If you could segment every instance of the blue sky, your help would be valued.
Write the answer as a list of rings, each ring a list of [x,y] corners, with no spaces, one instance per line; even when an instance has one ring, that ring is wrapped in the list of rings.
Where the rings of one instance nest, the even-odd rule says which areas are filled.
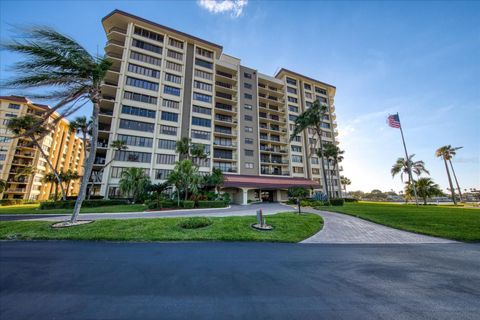
[[[443,187],[448,187],[443,162],[433,156],[437,147],[447,144],[464,147],[453,162],[462,188],[480,187],[480,23],[480,2],[383,2],[243,1],[232,6],[228,2],[218,7],[205,0],[202,7],[200,1],[4,1],[0,1],[0,38],[7,41],[11,34],[11,25],[49,25],[75,38],[93,53],[102,50],[106,40],[100,19],[115,7],[223,45],[225,53],[241,58],[243,64],[267,74],[273,74],[279,67],[285,67],[337,86],[336,111],[339,125],[341,148],[345,150],[344,174],[352,180],[350,190],[378,188],[384,190],[401,190],[402,186],[399,176],[393,180],[388,171],[398,156],[404,156],[399,131],[388,127],[385,122],[388,113],[400,112],[409,152],[416,154],[415,159],[425,161],[433,179]],[[19,58],[5,52],[0,52],[0,79],[9,78],[8,66]],[[3,90],[1,94],[13,93]]]

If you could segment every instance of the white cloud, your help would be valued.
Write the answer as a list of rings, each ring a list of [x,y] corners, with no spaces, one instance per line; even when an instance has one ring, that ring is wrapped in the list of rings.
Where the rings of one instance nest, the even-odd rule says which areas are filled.
[[[248,0],[199,0],[198,3],[201,7],[207,10],[212,13],[216,14],[221,13],[230,13],[232,17],[236,18],[240,16],[243,12],[243,8],[248,4]]]

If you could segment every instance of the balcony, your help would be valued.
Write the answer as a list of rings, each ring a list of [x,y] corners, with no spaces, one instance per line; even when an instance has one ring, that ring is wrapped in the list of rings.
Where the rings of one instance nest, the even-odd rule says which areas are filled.
[[[284,165],[288,165],[289,163],[289,161],[284,159],[273,158],[265,157],[261,157],[261,163],[274,164]]]
[[[225,148],[237,148],[237,143],[233,142],[231,143],[227,143],[216,141],[213,142],[214,147]]]
[[[108,148],[109,144],[108,146],[108,140],[98,140],[97,145],[98,148]]]
[[[290,176],[289,171],[273,170],[262,169],[261,172],[261,174],[270,175],[286,176]]]
[[[24,153],[16,151],[14,154],[15,157],[32,158],[36,157],[34,153]]]
[[[236,152],[226,153],[218,152],[214,152],[217,150],[214,150],[213,159],[219,160],[230,161],[236,161],[237,159],[237,154]]]
[[[102,131],[109,132],[111,128],[110,127],[109,125],[105,125],[99,124],[98,129],[100,131]]]
[[[232,130],[227,130],[216,127],[215,126],[214,133],[217,134],[231,136],[235,136],[236,134],[236,132]]]
[[[236,98],[234,95],[225,93],[223,92],[219,92],[217,91],[215,95],[216,98],[224,99],[229,101],[233,101],[237,99]]]
[[[94,161],[94,164],[97,165],[104,165],[106,162],[106,158],[100,157],[96,157]]]
[[[7,193],[24,193],[26,192],[26,188],[10,188],[4,191]]]
[[[235,173],[237,172],[237,168],[236,166],[228,167],[222,166],[218,164],[220,163],[215,163],[214,162],[213,167],[220,170],[224,173]]]
[[[113,116],[113,111],[109,110],[101,109],[100,108],[99,115],[109,116]]]

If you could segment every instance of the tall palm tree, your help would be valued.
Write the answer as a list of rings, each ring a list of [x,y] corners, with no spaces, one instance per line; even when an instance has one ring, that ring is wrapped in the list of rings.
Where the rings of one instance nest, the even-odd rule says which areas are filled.
[[[461,149],[464,147],[452,147],[451,145],[447,145],[441,148],[445,148],[444,151],[451,168],[452,172],[459,194],[460,202],[463,198],[461,190],[453,165],[452,160],[455,155],[456,155],[456,151]]]
[[[306,130],[311,129],[313,133],[312,145],[310,150],[318,149],[318,154],[320,158],[321,162],[323,179],[324,183],[324,187],[327,198],[329,198],[329,194],[326,171],[325,170],[325,162],[323,150],[323,133],[324,131],[322,123],[325,116],[328,115],[328,108],[317,100],[316,100],[311,107],[304,112],[296,118],[293,131],[290,137],[290,142],[294,140],[296,136]],[[309,162],[312,154],[313,153],[309,153],[308,158]]]
[[[49,183],[54,185],[54,201],[55,203],[58,199],[58,181],[54,173],[52,172],[48,172],[50,173],[46,173],[42,179],[42,182],[45,183]]]
[[[179,153],[180,157],[181,160],[186,159],[192,160],[193,158],[202,159],[206,159],[208,156],[203,145],[199,144],[192,143],[190,138],[186,137],[184,137],[177,141],[176,148],[177,153]]]
[[[133,204],[137,201],[139,196],[146,191],[147,191],[150,184],[150,180],[143,169],[135,167],[131,167],[121,172],[121,178],[119,184],[120,191],[124,194],[132,197]]]
[[[167,178],[168,182],[173,185],[177,188],[177,193],[183,192],[186,200],[188,200],[189,191],[192,191],[192,193],[196,193],[198,190],[198,186],[200,182],[200,176],[198,172],[198,167],[193,164],[191,160],[186,159],[176,163],[174,169]],[[180,197],[178,194],[178,198]]]
[[[335,173],[338,174],[338,163],[342,161],[343,161],[343,155],[345,151],[340,149],[339,147],[332,143],[328,142],[329,143],[325,143],[323,151],[325,156],[327,160],[332,162]],[[333,189],[334,191],[333,179],[332,180],[330,176],[331,184],[331,189],[332,193],[334,192]],[[329,171],[331,174],[330,170]]]
[[[441,157],[444,161],[446,171],[450,188],[452,199],[455,205],[457,204],[455,194],[455,190],[453,187],[453,185],[450,173],[448,166],[447,161],[451,161],[451,158],[456,154],[456,150],[460,149],[458,148],[452,148],[451,145],[447,145],[439,148],[435,151],[435,156],[440,158]]]
[[[344,190],[345,196],[347,195],[346,186],[351,184],[351,180],[348,178],[342,175],[340,178],[342,186],[343,186]]]
[[[219,192],[219,188],[223,185],[224,181],[224,176],[221,170],[217,168],[213,168],[211,174],[205,177],[207,186],[213,186],[215,190],[215,193],[218,194]]]
[[[404,174],[408,175],[409,173],[409,165],[410,165],[412,172],[419,176],[423,173],[429,174],[429,171],[425,168],[425,164],[422,160],[417,161],[413,161],[413,156],[414,158],[415,154],[411,154],[408,159],[408,163],[403,157],[398,158],[394,165],[392,166],[391,171],[392,177],[395,177],[399,172],[400,174],[401,180],[403,183],[403,176]],[[409,183],[411,182],[410,180]]]
[[[161,208],[161,199],[163,192],[170,188],[169,184],[166,182],[163,183],[151,184],[148,189],[148,190],[153,192],[156,194],[157,206],[159,208]]]
[[[77,134],[81,134],[84,148],[83,147],[84,159],[87,159],[87,137],[90,131],[91,131],[92,121],[87,119],[85,116],[79,116],[81,117],[77,117],[72,121],[71,121],[69,126],[70,130],[71,131],[76,133]]]
[[[39,151],[57,180],[57,184],[61,186],[62,199],[66,200],[65,190],[62,185],[62,181],[60,175],[54,167],[48,156],[43,149],[39,141],[42,141],[44,137],[52,131],[51,123],[46,123],[41,126],[39,126],[36,118],[30,115],[26,115],[22,117],[13,118],[8,121],[7,127],[14,135],[18,137],[23,136],[29,138]]]
[[[73,39],[50,28],[33,28],[18,34],[15,41],[2,45],[3,48],[15,53],[22,54],[25,59],[14,66],[16,76],[5,84],[10,87],[25,88],[40,87],[57,89],[41,97],[60,101],[42,118],[43,122],[38,122],[38,128],[49,118],[50,114],[62,108],[62,116],[68,116],[83,107],[89,102],[93,104],[92,117],[92,131],[89,154],[84,167],[84,173],[80,189],[70,222],[75,223],[85,196],[95,157],[98,137],[98,126],[99,104],[101,97],[101,84],[112,63],[105,57],[94,57],[86,49]]]
[[[62,180],[66,185],[66,195],[68,196],[71,181],[79,180],[80,176],[77,171],[71,171],[73,170],[69,169],[65,172],[60,173]]]
[[[423,177],[418,179],[415,184],[417,193],[419,197],[421,197],[424,201],[424,205],[427,205],[427,199],[434,196],[442,196],[443,194],[438,184],[434,183],[432,179],[427,177]],[[405,195],[412,197],[413,195],[413,189],[411,184],[407,184],[406,186]]]

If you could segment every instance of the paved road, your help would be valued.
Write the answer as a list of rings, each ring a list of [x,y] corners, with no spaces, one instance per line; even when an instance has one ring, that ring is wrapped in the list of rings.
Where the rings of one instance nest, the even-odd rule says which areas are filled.
[[[205,216],[211,216],[213,217],[255,215],[257,209],[262,209],[264,214],[268,215],[293,210],[291,207],[276,203],[266,203],[264,204],[253,204],[245,206],[237,205],[233,205],[229,208],[219,209],[189,210],[176,210],[168,212],[164,212],[160,211],[156,212],[139,212],[117,213],[88,213],[80,214],[80,219],[89,220],[114,219],[154,218],[169,217]],[[59,215],[21,214],[14,214],[10,215],[0,214],[0,220],[28,220],[57,221],[66,220],[69,215]]]
[[[320,232],[302,242],[304,243],[382,243],[386,244],[417,243],[454,243],[455,241],[451,240],[427,236],[399,230],[374,223],[348,215],[331,212],[321,211],[308,208],[303,210],[321,215],[324,220],[324,227]]]
[[[392,245],[363,245],[235,243],[125,243],[51,241],[47,242],[0,242],[0,319],[266,319],[478,319],[480,312],[480,245],[464,244]]]

